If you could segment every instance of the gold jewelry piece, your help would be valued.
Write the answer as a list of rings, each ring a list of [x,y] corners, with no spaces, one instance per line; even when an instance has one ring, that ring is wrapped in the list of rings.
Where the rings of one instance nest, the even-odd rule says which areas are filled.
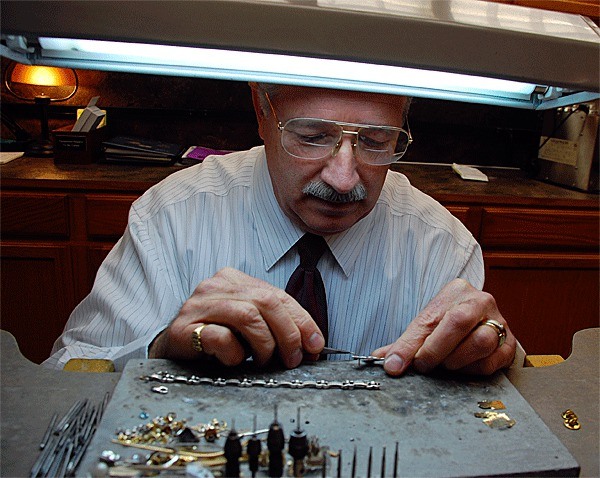
[[[581,428],[577,415],[570,409],[566,409],[562,414],[562,419],[563,417],[565,427],[572,430],[577,430]]]
[[[201,334],[203,329],[207,324],[201,324],[201,325],[194,329],[192,333],[192,345],[194,349],[195,350],[199,352],[203,352],[202,342],[201,338]]]
[[[485,325],[490,327],[494,329],[498,335],[498,343],[497,348],[500,348],[505,342],[507,336],[505,327],[499,322],[492,319],[488,319],[483,321],[480,325]]]

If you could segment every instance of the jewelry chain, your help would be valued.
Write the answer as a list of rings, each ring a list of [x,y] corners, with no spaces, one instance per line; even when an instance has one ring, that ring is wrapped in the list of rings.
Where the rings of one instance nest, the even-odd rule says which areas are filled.
[[[189,376],[181,375],[176,375],[167,371],[159,371],[148,375],[141,376],[140,380],[148,382],[173,383],[177,383],[189,385],[207,385],[219,387],[231,386],[243,388],[257,387],[270,388],[279,388],[302,389],[308,388],[317,389],[330,389],[353,390],[361,389],[372,390],[381,390],[381,383],[374,381],[357,381],[349,380],[339,381],[317,380],[295,380],[253,379],[244,378],[242,379],[232,379],[201,377],[194,375]]]

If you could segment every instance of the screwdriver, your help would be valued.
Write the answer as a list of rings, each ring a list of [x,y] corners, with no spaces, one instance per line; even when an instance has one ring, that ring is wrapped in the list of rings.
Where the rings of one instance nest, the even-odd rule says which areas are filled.
[[[277,419],[277,405],[275,405],[274,421],[270,425],[267,437],[267,447],[269,452],[268,477],[281,477],[283,474],[283,451],[285,447],[285,441],[283,429]]]
[[[249,440],[247,446],[248,462],[251,473],[253,478],[255,478],[259,467],[259,459],[261,451],[261,443],[256,434],[256,415],[254,415],[254,425],[253,430],[254,432],[252,436]]]
[[[240,471],[239,460],[242,454],[242,447],[240,438],[235,428],[233,421],[232,422],[232,428],[228,435],[223,449],[226,460],[225,471],[225,477],[240,477]]]

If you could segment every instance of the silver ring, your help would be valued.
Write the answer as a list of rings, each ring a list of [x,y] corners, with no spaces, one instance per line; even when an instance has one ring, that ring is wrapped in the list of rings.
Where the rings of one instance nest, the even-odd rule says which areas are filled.
[[[492,319],[488,319],[481,322],[481,325],[486,325],[494,329],[498,335],[498,343],[497,348],[500,348],[505,342],[507,336],[505,327],[499,322]]]
[[[198,352],[203,352],[202,342],[201,335],[203,328],[208,324],[201,324],[193,330],[192,335],[192,345],[194,349]]]

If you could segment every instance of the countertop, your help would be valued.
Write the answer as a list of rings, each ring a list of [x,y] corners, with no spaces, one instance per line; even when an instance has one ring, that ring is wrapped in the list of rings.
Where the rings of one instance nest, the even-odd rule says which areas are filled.
[[[473,205],[479,202],[489,203],[497,200],[503,203],[513,203],[546,206],[572,206],[593,207],[599,204],[599,195],[570,189],[529,178],[523,171],[514,169],[480,168],[490,178],[488,183],[463,180],[452,171],[451,165],[441,165],[394,163],[391,168],[406,175],[414,186],[442,202],[468,202]],[[52,158],[39,158],[23,157],[0,166],[0,180],[3,188],[60,188],[78,190],[128,190],[141,193],[152,185],[173,173],[186,167],[181,165],[165,166],[117,165],[96,163],[88,164],[55,164]]]
[[[0,438],[1,450],[0,473],[4,476],[26,476],[37,456],[37,447],[54,412],[64,414],[76,399],[89,398],[98,401],[106,392],[113,392],[121,373],[94,373],[53,371],[31,363],[20,354],[15,340],[8,332],[1,331],[0,353],[1,377],[1,402]],[[507,374],[508,378],[539,415],[551,431],[558,437],[581,466],[581,476],[590,477],[599,476],[599,368],[600,328],[582,330],[574,335],[573,352],[563,363],[547,367],[511,369]],[[577,413],[582,427],[578,430],[570,430],[564,427],[561,413],[568,408]]]

